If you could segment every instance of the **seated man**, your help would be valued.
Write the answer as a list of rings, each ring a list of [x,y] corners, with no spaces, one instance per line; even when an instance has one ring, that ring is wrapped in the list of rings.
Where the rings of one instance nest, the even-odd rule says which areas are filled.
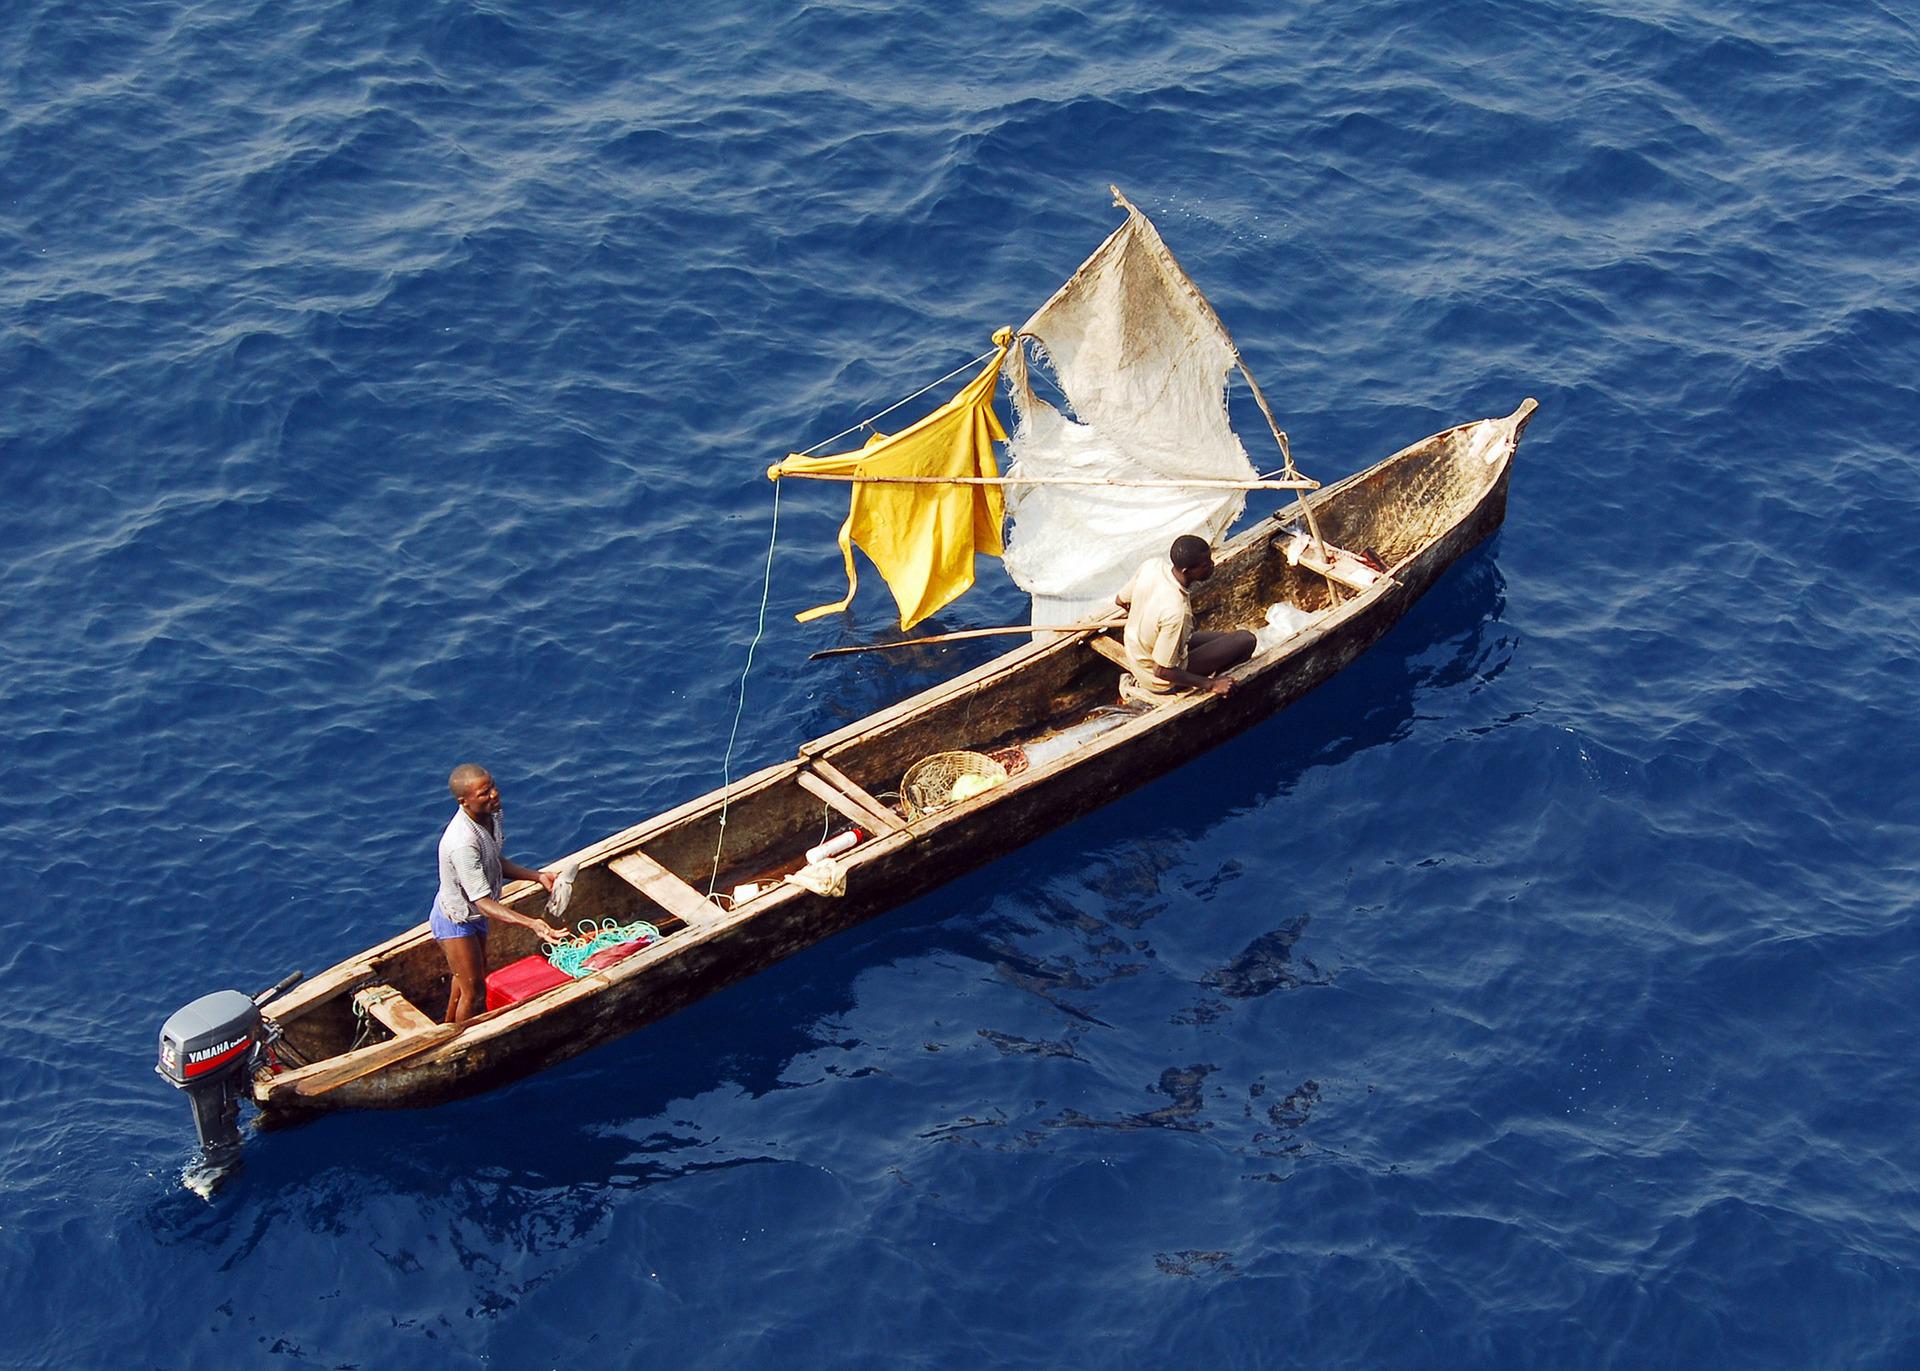
[[[1256,635],[1249,631],[1194,631],[1189,587],[1210,577],[1214,570],[1210,547],[1199,537],[1187,535],[1175,539],[1166,558],[1155,558],[1143,563],[1127,586],[1114,598],[1128,613],[1122,641],[1132,678],[1122,677],[1122,697],[1152,702],[1171,698],[1186,688],[1205,689],[1222,696],[1230,694],[1234,682],[1217,674],[1253,656]]]

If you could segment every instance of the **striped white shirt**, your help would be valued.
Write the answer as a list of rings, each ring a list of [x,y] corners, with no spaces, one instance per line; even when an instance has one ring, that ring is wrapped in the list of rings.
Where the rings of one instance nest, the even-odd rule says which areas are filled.
[[[475,822],[463,809],[457,810],[440,839],[438,850],[439,886],[437,901],[442,914],[455,922],[468,923],[486,918],[473,904],[481,898],[499,898],[503,889],[503,827],[499,813],[493,814],[486,825]]]

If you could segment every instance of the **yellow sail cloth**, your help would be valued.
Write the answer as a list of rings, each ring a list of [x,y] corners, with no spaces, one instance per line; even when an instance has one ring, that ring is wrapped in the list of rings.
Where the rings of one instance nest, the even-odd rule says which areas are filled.
[[[884,577],[897,603],[903,632],[939,610],[972,586],[974,553],[1002,556],[1003,495],[1001,486],[941,485],[856,485],[852,487],[850,512],[838,535],[849,582],[845,598],[796,615],[803,622],[849,607],[858,583],[852,547],[857,543]],[[998,350],[982,372],[946,404],[896,435],[875,437],[860,451],[819,457],[793,455],[768,469],[769,480],[800,473],[877,476],[999,476],[992,444],[1008,438],[990,403],[1012,334],[1003,329],[993,338]]]

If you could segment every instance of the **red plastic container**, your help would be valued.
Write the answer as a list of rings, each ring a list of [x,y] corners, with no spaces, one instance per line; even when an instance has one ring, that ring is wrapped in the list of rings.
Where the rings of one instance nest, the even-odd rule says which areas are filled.
[[[522,1001],[549,988],[568,983],[570,978],[540,955],[529,955],[502,967],[489,975],[486,982],[486,1009],[490,1011]]]

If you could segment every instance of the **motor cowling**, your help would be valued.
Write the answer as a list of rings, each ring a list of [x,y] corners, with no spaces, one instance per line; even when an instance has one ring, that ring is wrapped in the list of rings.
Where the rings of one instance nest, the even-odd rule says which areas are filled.
[[[157,1073],[189,1094],[205,1166],[222,1168],[236,1156],[241,1143],[238,1125],[240,1096],[245,1093],[262,1046],[262,1015],[254,997],[230,989],[203,996],[171,1014],[160,1031]]]

